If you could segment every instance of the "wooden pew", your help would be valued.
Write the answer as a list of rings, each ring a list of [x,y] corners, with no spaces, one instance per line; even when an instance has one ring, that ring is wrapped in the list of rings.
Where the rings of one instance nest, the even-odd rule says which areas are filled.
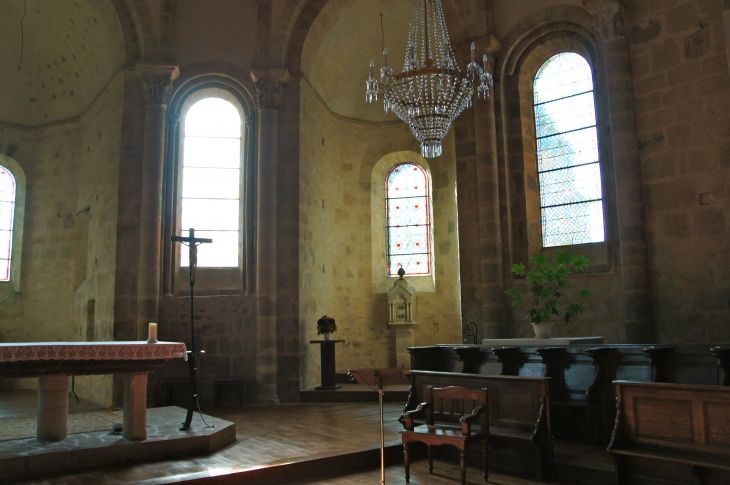
[[[489,392],[490,442],[490,468],[507,472],[530,475],[540,479],[549,477],[553,457],[552,434],[550,426],[550,401],[548,393],[548,378],[539,377],[492,376],[471,374],[411,370],[411,392],[403,413],[414,409],[425,400],[425,388],[430,385],[436,387],[459,386],[477,390],[487,388]]]
[[[730,484],[730,388],[725,386],[706,386],[616,381],[617,413],[612,439],[608,448],[617,460],[618,484],[644,484],[651,483],[674,484]]]
[[[605,444],[609,442],[615,421],[615,395],[613,380],[686,384],[730,385],[730,347],[710,347],[705,345],[653,346],[628,344],[588,347],[579,346],[558,348],[522,348],[514,347],[494,348],[470,345],[445,345],[409,349],[412,353],[412,369],[494,375],[537,376],[550,377],[551,418],[554,437],[574,441],[587,441]]]

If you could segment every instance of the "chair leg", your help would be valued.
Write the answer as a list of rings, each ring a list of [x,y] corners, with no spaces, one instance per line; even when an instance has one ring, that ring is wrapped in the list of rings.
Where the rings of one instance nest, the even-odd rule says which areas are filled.
[[[461,481],[461,485],[465,485],[466,479],[466,468],[465,453],[465,449],[460,449],[460,461]]]
[[[488,483],[488,443],[485,441],[483,444],[483,473],[484,481]]]
[[[434,473],[433,472],[433,449],[432,445],[428,444],[427,446],[428,460],[428,469],[430,474]]]
[[[404,453],[404,458],[405,478],[405,482],[409,484],[409,477],[410,479],[409,470],[410,466],[409,451],[409,446],[407,442],[403,443]]]

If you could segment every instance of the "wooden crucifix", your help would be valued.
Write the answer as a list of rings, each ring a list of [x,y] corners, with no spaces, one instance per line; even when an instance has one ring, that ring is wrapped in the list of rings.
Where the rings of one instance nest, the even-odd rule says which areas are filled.
[[[195,405],[197,401],[196,378],[196,362],[195,345],[194,316],[194,303],[193,292],[195,281],[195,270],[197,266],[197,248],[200,244],[207,243],[213,243],[212,239],[196,238],[194,233],[194,229],[190,228],[188,237],[178,236],[171,236],[171,242],[179,242],[189,247],[189,273],[190,297],[191,346],[188,357],[189,371],[189,402],[185,421],[182,426],[181,430],[186,432],[189,428],[192,420]]]

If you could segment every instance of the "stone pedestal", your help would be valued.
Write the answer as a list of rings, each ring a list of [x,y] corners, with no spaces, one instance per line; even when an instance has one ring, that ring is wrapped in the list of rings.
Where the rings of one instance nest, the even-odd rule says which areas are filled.
[[[66,438],[67,434],[68,394],[68,375],[54,375],[39,378],[38,393],[37,436],[38,441],[46,441],[53,442],[60,441]]]
[[[123,438],[130,440],[143,440],[147,438],[146,429],[146,404],[147,374],[127,374],[123,376],[124,387]]]
[[[335,349],[335,343],[344,343],[344,340],[312,340],[309,344],[319,344],[321,351],[321,385],[315,388],[317,390],[333,390],[341,388],[341,385],[336,385],[336,372]]]
[[[415,323],[406,324],[400,323],[389,323],[389,328],[395,328],[396,367],[399,369],[406,370],[411,370],[410,356],[409,347],[414,347],[413,330],[416,325]]]

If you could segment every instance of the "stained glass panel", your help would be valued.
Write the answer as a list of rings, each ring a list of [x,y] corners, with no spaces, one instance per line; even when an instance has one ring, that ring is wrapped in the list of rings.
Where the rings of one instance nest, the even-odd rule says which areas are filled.
[[[551,58],[543,64],[534,81],[534,98],[543,243],[545,247],[605,241],[600,165],[599,161],[595,106],[591,68],[583,57],[574,53],[561,53]]]
[[[428,179],[424,170],[418,165],[411,163],[404,163],[393,168],[386,178],[387,254],[388,275],[395,276],[402,266],[408,275],[426,275],[431,274],[430,259],[430,216]]]
[[[199,267],[235,267],[239,266],[241,159],[241,117],[235,106],[222,98],[209,97],[198,101],[189,109],[185,118],[185,136],[183,142],[181,231],[184,235],[191,228],[195,229],[196,236],[213,239],[213,244],[202,245],[199,249],[198,263]],[[181,252],[181,266],[189,266],[187,250]]]
[[[11,274],[12,244],[13,234],[14,214],[16,191],[16,184],[14,176],[4,167],[0,165],[0,281],[9,281]]]

